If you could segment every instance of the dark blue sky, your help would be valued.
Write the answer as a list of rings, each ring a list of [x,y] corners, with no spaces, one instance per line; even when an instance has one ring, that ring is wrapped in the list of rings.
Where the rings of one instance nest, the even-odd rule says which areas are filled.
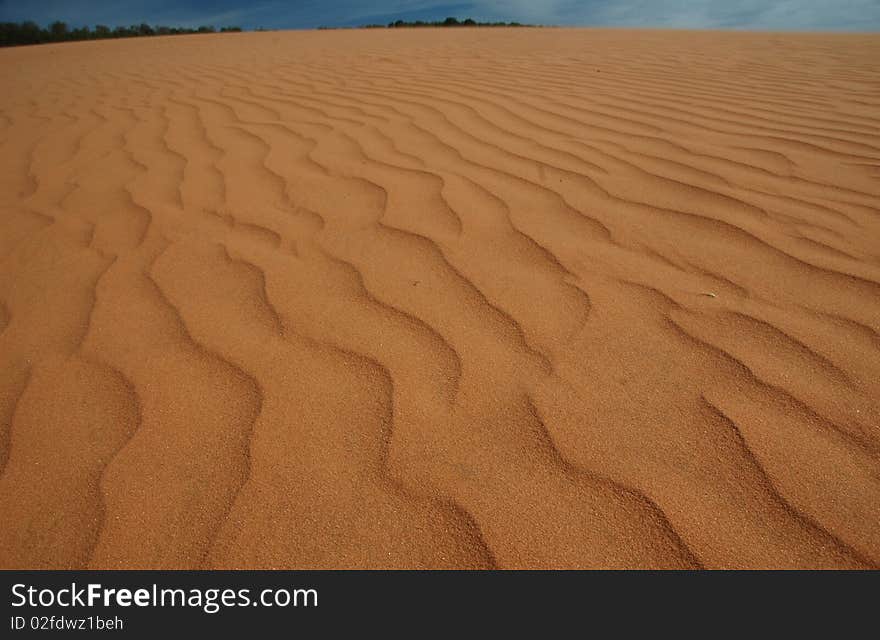
[[[34,20],[42,24],[61,19],[73,26],[101,23],[112,26],[144,22],[176,26],[237,25],[247,28],[312,28],[320,25],[349,26],[371,23],[386,23],[394,19],[441,19],[450,15],[486,20],[513,20],[538,24],[574,25],[801,30],[845,30],[880,31],[880,0],[473,0],[467,3],[436,0],[209,0],[0,0],[0,21]]]

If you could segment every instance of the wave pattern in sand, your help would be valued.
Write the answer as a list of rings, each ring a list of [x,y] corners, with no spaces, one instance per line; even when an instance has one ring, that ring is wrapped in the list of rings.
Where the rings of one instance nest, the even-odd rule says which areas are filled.
[[[0,52],[0,470],[0,563],[4,568],[613,567],[867,567],[880,558],[880,37],[501,29],[238,34],[28,47]]]

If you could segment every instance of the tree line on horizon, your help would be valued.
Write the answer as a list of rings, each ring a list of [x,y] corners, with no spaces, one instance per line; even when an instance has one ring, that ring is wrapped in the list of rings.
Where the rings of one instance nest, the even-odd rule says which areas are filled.
[[[111,27],[99,24],[92,29],[88,25],[71,29],[64,21],[56,21],[44,28],[32,21],[17,22],[0,22],[0,47],[89,40],[153,36],[177,35],[224,32],[241,32],[243,28],[236,26],[216,27],[207,25],[194,28],[159,26],[152,26],[146,23],[136,25]],[[411,21],[397,20],[386,24],[369,24],[356,27],[369,29],[382,28],[455,27],[525,27],[536,26],[517,22],[480,22],[470,18],[460,20],[455,17],[448,17],[443,20],[433,21]],[[335,29],[340,27],[318,26],[318,30]],[[263,27],[256,30],[263,31]]]
[[[501,21],[493,22],[480,22],[470,18],[460,20],[455,17],[448,17],[443,20],[433,21],[421,21],[423,20],[411,21],[397,20],[386,24],[369,24],[363,25],[357,28],[377,29],[388,28],[442,27],[529,27],[534,25],[525,24],[517,22],[505,22]],[[334,29],[334,27],[319,27],[319,29]]]
[[[242,32],[241,27],[229,26],[218,29],[207,25],[193,28],[154,26],[144,23],[138,25],[110,27],[106,25],[96,25],[93,30],[86,26],[70,29],[66,22],[56,21],[45,27],[41,27],[31,20],[19,23],[9,22],[0,22],[0,47],[74,41],[151,36],[225,32]]]

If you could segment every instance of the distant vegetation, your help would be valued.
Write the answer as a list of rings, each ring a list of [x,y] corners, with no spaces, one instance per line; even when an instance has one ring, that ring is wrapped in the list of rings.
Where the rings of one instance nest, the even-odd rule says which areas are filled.
[[[205,33],[214,33],[218,31],[214,26],[201,26],[197,28],[188,28],[161,26],[154,26],[144,23],[138,25],[110,27],[105,25],[96,25],[93,30],[86,26],[72,29],[64,22],[56,21],[44,29],[31,20],[22,23],[0,22],[0,47],[8,46],[101,39]],[[241,32],[241,27],[230,26],[219,29],[220,32]]]
[[[419,21],[409,22],[398,20],[388,24],[388,28],[417,27],[484,27],[515,27],[534,26],[522,24],[518,22],[479,22],[470,18],[460,21],[454,17],[447,17],[445,20],[432,22]]]
[[[138,25],[110,27],[105,25],[96,25],[93,30],[86,26],[71,29],[65,22],[57,21],[43,28],[31,20],[19,23],[7,22],[0,23],[0,47],[74,41],[137,37],[242,31],[241,27],[229,26],[217,29],[213,26],[201,26],[197,28],[154,26],[144,23]],[[431,22],[418,20],[410,22],[399,20],[386,24],[370,24],[357,27],[371,29],[435,27],[525,27],[536,26],[514,22],[478,22],[471,18],[460,20],[454,17],[448,17],[444,20]],[[322,26],[317,29],[334,29],[335,27]],[[266,31],[261,27],[256,31]]]
[[[399,20],[391,22],[386,25],[382,24],[371,24],[363,25],[357,28],[375,29],[390,28],[445,27],[530,27],[535,25],[524,24],[517,22],[478,22],[471,18],[460,20],[455,17],[448,17],[444,20],[431,22],[418,20],[409,22],[403,20]],[[327,29],[334,29],[334,27],[329,27],[323,26],[318,28],[322,30]]]

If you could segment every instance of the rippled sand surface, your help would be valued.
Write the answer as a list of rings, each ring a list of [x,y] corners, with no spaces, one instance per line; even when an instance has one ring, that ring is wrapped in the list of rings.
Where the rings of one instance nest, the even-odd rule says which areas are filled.
[[[24,568],[687,567],[865,567],[880,564],[880,35],[810,35],[538,29],[443,29],[252,33],[105,41],[0,50],[0,566]]]

